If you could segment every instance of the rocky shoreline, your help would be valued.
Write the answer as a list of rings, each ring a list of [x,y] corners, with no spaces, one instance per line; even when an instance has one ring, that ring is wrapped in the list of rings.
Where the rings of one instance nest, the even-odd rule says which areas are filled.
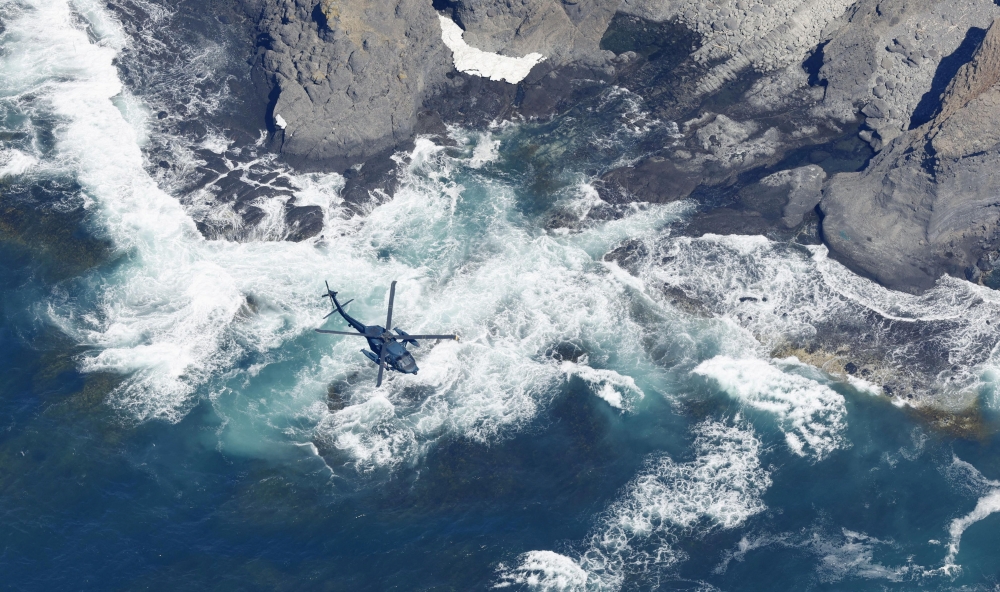
[[[727,203],[703,204],[703,217],[692,225],[703,232],[780,232],[815,209],[820,237],[839,261],[889,287],[920,294],[945,273],[990,285],[1000,239],[993,196],[1000,182],[992,173],[998,157],[990,112],[999,73],[992,24],[1000,9],[991,1],[724,0],[708,3],[661,0],[435,0],[402,0],[392,5],[324,0],[241,1],[259,45],[253,67],[271,101],[260,115],[272,136],[270,145],[298,168],[346,170],[359,163],[385,162],[393,151],[406,148],[417,134],[442,133],[446,123],[478,128],[493,120],[550,117],[614,84],[639,95],[657,118],[680,122],[677,142],[652,149],[640,163],[599,173],[600,196],[611,203],[674,201],[709,190],[733,194]],[[462,26],[466,43],[480,50],[515,57],[536,53],[545,57],[517,85],[457,71],[440,35],[442,16]],[[391,196],[393,184],[390,165],[372,166],[377,172],[353,177],[350,200],[360,200],[377,188]],[[768,215],[753,204],[762,199],[772,211],[780,200],[781,216]],[[311,225],[291,239],[308,238]]]
[[[181,170],[164,147],[151,147],[152,163],[165,185],[181,183],[180,194],[229,203],[232,217],[195,219],[205,237],[242,240],[276,214],[259,208],[258,197],[282,200],[283,234],[267,240],[312,240],[322,232],[326,210],[297,202],[289,179],[272,165],[285,162],[297,172],[342,172],[345,212],[364,213],[397,190],[399,165],[392,155],[410,149],[417,135],[430,135],[447,144],[449,126],[481,130],[498,121],[563,122],[581,118],[611,93],[625,93],[642,103],[642,114],[628,125],[670,122],[671,130],[640,141],[639,160],[587,172],[603,203],[590,210],[590,219],[616,217],[638,202],[663,203],[688,199],[695,213],[673,233],[697,239],[706,235],[761,235],[799,249],[825,243],[832,258],[892,289],[922,295],[945,274],[995,289],[1000,283],[1000,219],[996,211],[998,142],[991,108],[1000,98],[1000,27],[992,26],[1000,7],[987,0],[944,2],[777,0],[719,0],[709,3],[642,0],[399,1],[395,5],[297,0],[215,0],[174,15],[202,34],[229,38],[246,59],[230,66],[233,93],[221,118],[232,143],[216,149],[198,139],[194,169]],[[854,323],[816,327],[824,335],[769,343],[774,357],[796,356],[835,375],[869,380],[897,401],[966,409],[971,399],[943,403],[920,387],[950,372],[951,363],[933,351],[916,351],[909,369],[886,363],[887,346],[934,339],[886,316],[862,310]],[[538,54],[545,56],[517,83],[459,70],[441,37],[442,17],[459,25],[469,46],[510,58]],[[166,100],[157,122],[174,133],[199,136],[190,102]],[[655,245],[626,242],[605,256],[628,272],[665,255]],[[696,316],[731,314],[681,286],[663,285],[666,296]],[[586,222],[553,208],[543,225],[559,233]],[[143,19],[127,0],[115,0],[125,24],[140,27]],[[547,162],[544,155],[532,158],[531,173],[544,186]],[[129,72],[125,61],[123,78],[141,89],[143,71]],[[563,142],[557,129],[541,142]],[[748,295],[746,315],[761,304]]]

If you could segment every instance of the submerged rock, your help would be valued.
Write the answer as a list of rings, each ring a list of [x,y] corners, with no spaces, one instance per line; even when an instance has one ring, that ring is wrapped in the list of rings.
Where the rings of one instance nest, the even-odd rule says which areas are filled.
[[[285,219],[288,228],[287,241],[300,242],[317,235],[323,230],[323,210],[317,205],[301,206],[295,206],[291,200],[286,206]]]

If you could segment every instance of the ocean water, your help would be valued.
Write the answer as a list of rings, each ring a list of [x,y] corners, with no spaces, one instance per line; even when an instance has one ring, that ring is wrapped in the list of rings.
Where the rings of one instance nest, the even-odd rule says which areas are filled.
[[[397,157],[403,182],[392,200],[373,200],[362,214],[342,202],[340,175],[296,172],[226,125],[233,86],[205,82],[233,67],[235,50],[207,36],[170,64],[148,59],[162,43],[97,0],[0,1],[0,361],[0,574],[7,589],[518,590],[991,590],[1000,585],[1000,484],[995,391],[1000,300],[988,289],[948,279],[920,298],[888,292],[827,258],[825,248],[744,236],[684,236],[696,202],[610,207],[592,186],[598,171],[639,158],[650,147],[677,140],[678,123],[653,119],[637,96],[616,88],[548,123],[499,122],[485,130],[452,129],[449,138],[423,138]],[[319,205],[326,215],[322,237],[298,243],[284,241],[283,198],[260,197],[265,223],[224,240],[205,240],[197,222],[238,220],[228,205],[189,183],[210,156],[233,170],[277,172],[295,191],[297,202]],[[423,345],[414,352],[421,371],[374,388],[375,371],[351,339],[315,334],[313,328],[343,329],[321,298],[324,280],[351,299],[350,313],[370,323],[382,318],[391,280],[398,280],[394,323],[410,332],[455,331],[462,341]],[[798,346],[819,340],[876,361],[869,375],[850,376],[837,356]],[[167,32],[179,16],[168,7],[139,2],[150,23]],[[632,266],[603,258],[627,240],[650,255]],[[909,392],[945,408],[972,407],[957,416],[914,407]]]

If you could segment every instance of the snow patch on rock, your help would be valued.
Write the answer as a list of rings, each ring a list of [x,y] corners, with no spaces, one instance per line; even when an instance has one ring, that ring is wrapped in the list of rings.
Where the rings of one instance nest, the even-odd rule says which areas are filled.
[[[512,84],[516,84],[522,81],[534,66],[544,60],[546,56],[536,53],[530,53],[525,56],[516,58],[483,51],[468,45],[463,38],[464,31],[450,19],[439,15],[443,42],[452,51],[455,68],[462,72],[488,78],[495,81],[502,80]]]

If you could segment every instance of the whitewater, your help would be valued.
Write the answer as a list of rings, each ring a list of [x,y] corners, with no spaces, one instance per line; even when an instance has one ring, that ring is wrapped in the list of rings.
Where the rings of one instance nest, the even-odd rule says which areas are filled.
[[[986,477],[992,434],[979,441],[931,432],[909,409],[913,402],[880,388],[879,379],[909,380],[949,409],[981,403],[987,418],[995,406],[998,299],[990,289],[947,278],[922,297],[892,293],[830,261],[823,247],[779,243],[760,237],[683,234],[697,203],[632,204],[604,217],[591,170],[596,163],[626,162],[639,138],[669,137],[678,124],[654,120],[625,90],[609,89],[592,123],[571,119],[548,126],[498,121],[488,130],[450,129],[448,138],[422,137],[396,157],[402,182],[391,199],[376,200],[361,214],[340,197],[345,179],[337,173],[300,173],[264,152],[263,141],[234,154],[223,130],[213,129],[195,145],[156,128],[151,105],[121,82],[117,62],[138,40],[98,0],[0,2],[0,102],[4,131],[0,175],[6,189],[57,180],[73,186],[54,207],[82,214],[86,232],[110,244],[107,260],[75,276],[31,289],[42,295],[17,311],[35,327],[56,329],[81,377],[115,376],[101,399],[101,422],[121,426],[125,464],[172,494],[155,502],[165,508],[182,498],[199,508],[241,500],[208,540],[243,540],[242,519],[276,529],[260,508],[288,504],[325,526],[282,544],[314,553],[316,574],[352,570],[348,531],[391,559],[351,576],[360,588],[419,572],[421,589],[438,585],[412,550],[392,574],[393,553],[432,531],[433,565],[461,563],[443,541],[460,540],[476,563],[450,573],[462,586],[559,590],[649,589],[663,582],[685,589],[771,589],[766,576],[775,562],[790,562],[788,588],[848,582],[855,588],[978,586],[990,564],[988,536],[976,527],[998,511],[997,482]],[[173,145],[182,160],[204,148],[224,156],[232,168],[269,167],[289,182],[299,204],[320,205],[325,217],[321,236],[301,242],[286,241],[281,198],[260,198],[266,221],[235,240],[206,239],[196,221],[236,218],[205,191],[186,194],[154,171],[152,145]],[[322,298],[325,282],[349,299],[351,315],[374,324],[384,313],[392,280],[398,281],[393,323],[410,332],[446,331],[460,334],[461,342],[425,343],[413,352],[421,369],[417,376],[396,375],[376,390],[373,367],[355,340],[315,334],[314,328],[343,329]],[[861,325],[875,318],[870,341],[852,345],[881,364],[870,377],[848,375],[834,356],[819,358],[789,344]],[[529,180],[522,147],[545,144],[559,183],[542,198]],[[634,268],[604,256],[629,240],[653,255]],[[26,457],[24,441],[12,436],[2,458]],[[236,493],[212,477],[257,480]],[[897,530],[875,518],[875,511],[903,513]],[[174,555],[196,541],[175,534],[166,544]],[[115,547],[122,565],[146,574]],[[933,499],[917,499],[906,492],[922,489]],[[495,510],[478,505],[495,493]],[[331,548],[331,567],[317,567]]]

